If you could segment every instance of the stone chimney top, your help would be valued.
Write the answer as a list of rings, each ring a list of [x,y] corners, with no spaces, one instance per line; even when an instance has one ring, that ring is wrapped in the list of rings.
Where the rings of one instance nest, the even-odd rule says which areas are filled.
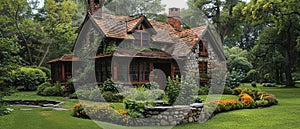
[[[104,0],[87,0],[87,12],[94,16],[94,17],[98,18],[102,18],[102,9],[104,2]]]
[[[180,8],[178,8],[172,7],[174,8],[169,8],[169,17],[180,18]]]
[[[168,22],[173,28],[174,26],[174,29],[178,31],[182,31],[183,30],[181,26],[180,10],[180,8],[169,8],[169,11]]]

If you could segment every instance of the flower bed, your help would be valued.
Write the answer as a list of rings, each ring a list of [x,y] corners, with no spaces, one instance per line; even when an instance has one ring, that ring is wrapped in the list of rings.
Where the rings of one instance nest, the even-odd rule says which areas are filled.
[[[278,104],[278,102],[274,95],[264,92],[260,92],[256,90],[252,90],[247,88],[243,89],[238,88],[233,90],[239,93],[239,99],[235,99],[221,100],[216,101],[206,102],[204,108],[200,107],[199,108],[191,107],[187,105],[179,106],[157,106],[152,102],[143,101],[129,100],[129,99],[124,102],[128,110],[114,110],[110,104],[94,105],[89,105],[81,103],[74,105],[73,110],[73,116],[84,118],[90,118],[94,120],[104,121],[121,125],[130,126],[137,126],[172,125],[176,125],[186,123],[190,123],[198,121],[205,120],[213,116],[218,113],[234,110],[243,109],[248,109],[266,107]]]
[[[143,112],[141,118],[134,118],[129,116],[127,110],[114,110],[110,104],[94,105],[90,105],[82,103],[78,103],[73,106],[73,116],[87,119],[91,119],[96,120],[112,123],[120,125],[129,126],[164,126],[177,125],[185,123],[190,123],[199,121],[204,119],[203,107],[193,107],[185,105],[177,106],[168,106],[148,107],[144,107]]]
[[[239,99],[225,100],[221,101],[221,100],[216,101],[208,102],[205,103],[205,109],[207,117],[211,117],[218,113],[234,110],[243,109],[247,109],[258,108],[267,107],[278,104],[278,100],[275,97],[275,95],[265,92],[261,92],[247,88],[243,89],[239,88],[235,88],[234,90],[233,88],[233,94],[235,94],[239,96]]]

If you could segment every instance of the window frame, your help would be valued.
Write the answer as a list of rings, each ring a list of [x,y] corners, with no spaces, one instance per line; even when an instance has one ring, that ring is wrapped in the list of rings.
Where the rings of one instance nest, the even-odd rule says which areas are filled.
[[[150,39],[150,35],[147,31],[143,30],[137,30],[133,33],[134,39],[135,37],[134,42],[134,46],[141,48],[147,48],[149,47]],[[147,38],[144,38],[145,37]]]

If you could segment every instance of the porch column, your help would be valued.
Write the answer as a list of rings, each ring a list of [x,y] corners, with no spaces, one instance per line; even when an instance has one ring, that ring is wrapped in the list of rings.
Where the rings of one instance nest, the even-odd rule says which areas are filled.
[[[175,66],[173,62],[171,64],[171,78],[174,79],[175,75],[174,74],[174,70]]]
[[[65,82],[65,69],[64,64],[65,63],[61,62],[62,67],[61,70],[61,75],[62,77],[61,80],[62,78],[61,82]]]
[[[152,62],[149,63],[150,65],[149,69],[150,67],[149,74],[150,74],[149,77],[149,82],[152,81],[153,81],[154,77],[154,73],[151,74],[151,72],[153,72],[154,67]]]
[[[116,62],[112,62],[113,64],[113,69],[112,67],[113,71],[112,74],[113,72],[113,79],[114,81],[118,81],[118,77],[117,64]]]

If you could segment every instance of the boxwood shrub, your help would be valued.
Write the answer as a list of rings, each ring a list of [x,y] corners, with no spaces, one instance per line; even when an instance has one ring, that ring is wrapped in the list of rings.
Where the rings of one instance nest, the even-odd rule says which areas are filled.
[[[13,86],[20,87],[24,87],[21,89],[28,91],[32,91],[36,90],[38,86],[45,82],[46,82],[47,78],[45,73],[41,70],[37,68],[26,67],[22,67],[17,70],[12,71],[11,74],[11,85]]]

